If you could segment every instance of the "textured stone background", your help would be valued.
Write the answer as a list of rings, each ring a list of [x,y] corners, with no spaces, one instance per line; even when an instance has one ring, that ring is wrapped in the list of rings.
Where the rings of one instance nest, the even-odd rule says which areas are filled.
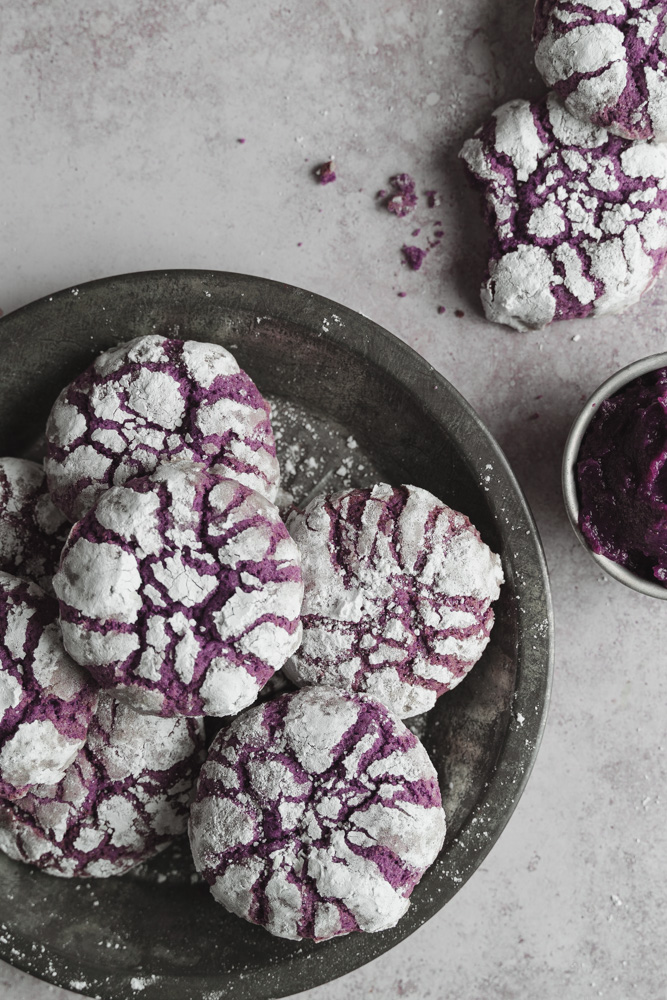
[[[369,315],[415,347],[471,401],[506,450],[532,505],[548,555],[557,621],[557,661],[550,721],[533,777],[508,828],[478,873],[440,914],[390,954],[338,981],[302,995],[310,1000],[342,1000],[349,997],[527,1000],[664,998],[664,944],[667,928],[662,871],[666,854],[665,790],[666,606],[634,594],[602,576],[568,529],[559,491],[559,461],[567,430],[583,398],[617,367],[664,348],[667,287],[663,281],[624,317],[557,325],[541,334],[520,335],[485,323],[476,300],[486,240],[455,156],[462,141],[504,99],[537,96],[543,89],[532,67],[529,0],[104,0],[4,0],[0,38],[0,84],[4,123],[0,147],[1,307],[6,312],[61,287],[115,273],[151,268],[200,267],[262,274],[308,288]],[[377,209],[373,195],[397,170],[413,173],[420,189],[437,188],[443,204],[400,221]],[[0,964],[0,995],[16,1000],[63,1000],[71,996]],[[446,236],[417,274],[401,265],[400,248],[405,241],[421,244],[439,218]],[[311,169],[335,153],[340,179],[325,188],[313,183]]]

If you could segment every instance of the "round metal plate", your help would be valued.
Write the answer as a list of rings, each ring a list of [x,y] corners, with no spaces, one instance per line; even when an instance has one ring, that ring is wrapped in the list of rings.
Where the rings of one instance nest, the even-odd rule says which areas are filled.
[[[0,953],[5,960],[52,983],[111,1000],[167,998],[257,1000],[299,992],[338,977],[391,948],[439,910],[474,872],[499,836],[519,798],[535,759],[545,719],[552,667],[552,615],[545,562],[535,525],[506,459],[471,407],[441,375],[398,339],[359,314],[303,290],[259,278],[220,272],[173,271],[140,273],[109,278],[59,292],[12,313],[0,322],[0,455],[34,453],[56,394],[101,351],[121,341],[151,333],[218,342],[230,348],[264,393],[312,416],[313,426],[330,428],[333,442],[354,436],[368,469],[374,466],[388,482],[421,485],[470,517],[490,546],[501,554],[506,578],[490,643],[469,677],[414,724],[439,772],[449,831],[443,852],[415,890],[408,913],[395,928],[376,934],[355,934],[318,945],[281,940],[229,914],[215,903],[188,863],[187,842],[123,878],[77,881],[51,877],[0,855]]]

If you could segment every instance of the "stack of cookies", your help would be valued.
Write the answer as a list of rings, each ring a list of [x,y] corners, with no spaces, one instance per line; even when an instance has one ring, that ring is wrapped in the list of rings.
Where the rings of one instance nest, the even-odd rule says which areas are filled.
[[[446,827],[437,775],[425,750],[400,719],[424,712],[466,675],[487,645],[502,578],[500,563],[467,519],[418,487],[379,485],[317,498],[283,522],[275,503],[280,475],[268,404],[230,353],[220,346],[153,335],[131,341],[103,354],[59,395],[47,423],[45,468],[16,458],[0,460],[0,848],[56,876],[119,876],[165,847],[188,825],[195,864],[225,908],[286,938],[323,940],[355,930],[377,931],[394,925],[407,908],[412,890],[442,848]],[[298,689],[253,706],[262,688],[282,666]],[[222,727],[206,752],[203,719],[222,716]]]

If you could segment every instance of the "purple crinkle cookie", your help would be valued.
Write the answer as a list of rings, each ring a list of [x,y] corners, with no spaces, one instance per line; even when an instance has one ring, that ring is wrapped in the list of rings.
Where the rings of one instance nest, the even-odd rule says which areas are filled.
[[[210,885],[214,898],[232,912],[284,938],[324,940],[357,930],[378,931],[394,926],[408,908],[411,892],[438,854],[444,841],[445,821],[436,771],[418,739],[382,705],[368,698],[318,686],[289,694],[245,712],[217,735],[201,773],[190,817],[190,839],[196,866]]]
[[[219,474],[232,477],[274,500],[278,490],[279,474],[269,408],[250,377],[240,369],[232,355],[221,346],[151,335],[125,343],[99,356],[89,368],[62,391],[52,409],[47,426],[47,454],[45,465],[49,488],[55,503],[73,522],[81,518],[105,489],[152,472],[160,463],[185,460],[201,462]]]
[[[489,640],[494,617],[490,603],[498,597],[503,576],[499,557],[491,552],[467,517],[449,508],[427,491],[413,486],[392,487],[381,483],[371,489],[356,489],[314,499],[304,511],[291,514],[287,525],[300,549],[305,591],[302,611],[303,643],[284,671],[298,684],[326,684],[372,695],[403,718],[431,709],[438,696],[457,685],[480,657]]]
[[[572,117],[554,92],[534,104],[520,99],[503,105],[460,151],[473,185],[485,196],[485,213],[492,230],[489,271],[480,291],[487,318],[522,331],[541,328],[554,320],[619,313],[635,303],[660,273],[667,258],[667,144],[629,141]]]
[[[54,505],[47,490],[45,473],[42,467],[33,462],[15,458],[2,458],[0,462],[0,571],[11,573],[35,582],[43,589],[50,591],[52,577],[56,570],[69,527],[64,516]]]
[[[299,615],[303,591],[298,551],[273,504],[236,480],[225,479],[198,465],[184,462],[161,465],[150,477],[139,478],[103,493],[94,508],[71,531],[53,586],[60,602],[64,644],[72,657],[91,671],[100,684],[137,710],[160,715],[232,715],[251,704],[262,686],[299,645],[301,634]]]
[[[537,0],[533,35],[536,46],[536,66],[549,87],[553,87],[573,115],[628,139],[667,139],[667,7],[664,0]]]
[[[102,692],[86,743],[59,783],[39,786],[17,802],[0,802],[0,848],[14,859],[30,863],[53,875],[68,877],[106,877],[121,874],[158,853],[186,830],[192,790],[205,755],[202,720],[146,718]]]
[[[0,797],[10,799],[21,796],[35,784],[59,782],[83,745],[97,704],[98,688],[88,674],[69,658],[64,649],[58,619],[58,604],[36,585],[0,572]]]

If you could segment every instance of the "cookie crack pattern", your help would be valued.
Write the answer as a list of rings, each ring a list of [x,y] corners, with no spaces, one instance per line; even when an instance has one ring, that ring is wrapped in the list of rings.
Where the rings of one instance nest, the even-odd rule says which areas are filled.
[[[31,863],[54,875],[69,877],[104,877],[121,874],[167,847],[186,827],[189,803],[197,774],[204,755],[203,725],[200,720],[145,718],[102,692],[98,710],[91,723],[89,737],[59,784],[37,786],[17,802],[0,801],[0,848],[15,859]]]
[[[548,86],[553,88],[574,116],[629,139],[667,139],[667,14],[662,0],[611,0],[583,3],[572,0],[537,0],[533,36],[536,47],[536,65]]]
[[[190,819],[190,835],[195,863],[209,883],[214,897],[233,912],[283,937],[324,939],[357,930],[378,930],[393,926],[406,910],[412,890],[443,845],[445,823],[436,773],[422,745],[388,709],[371,699],[321,686],[282,696],[242,714],[217,735],[201,773]]]
[[[85,741],[98,696],[96,683],[65,653],[59,629],[57,603],[37,586],[0,571],[0,797],[17,799],[34,785],[60,780]]]
[[[302,612],[303,642],[284,670],[298,685],[325,683],[347,690],[363,691],[383,702],[404,718],[430,708],[438,696],[456,685],[478,660],[488,642],[493,621],[492,601],[498,598],[502,575],[499,558],[492,554],[468,519],[447,507],[426,491],[411,486],[394,488],[382,484],[371,489],[353,490],[313,500],[303,513],[292,513],[287,525],[301,550],[305,592]]]
[[[253,702],[259,690],[298,645],[301,633],[299,615],[303,591],[298,552],[272,503],[237,481],[223,478],[195,463],[167,463],[150,476],[133,480],[104,494],[90,513],[72,529],[54,585],[59,598],[65,645],[74,659],[86,666],[102,685],[139,710],[164,715],[232,715]]]
[[[81,518],[106,489],[151,472],[163,461],[195,461],[242,482],[274,500],[280,478],[268,406],[248,375],[240,369],[231,354],[220,346],[151,335],[127,343],[104,353],[60,394],[48,419],[46,468],[50,492],[57,505],[73,522]]]
[[[56,570],[69,527],[63,514],[56,508],[48,494],[44,469],[37,464],[23,459],[1,458],[0,463],[0,570],[32,581],[51,594],[51,579]]]
[[[667,257],[667,147],[661,144],[624,139],[572,117],[554,92],[536,103],[520,100],[503,105],[460,151],[472,184],[483,195],[486,219],[492,229],[488,272],[480,293],[487,318],[523,331],[541,328],[554,320],[617,313],[634,304],[660,273]]]

